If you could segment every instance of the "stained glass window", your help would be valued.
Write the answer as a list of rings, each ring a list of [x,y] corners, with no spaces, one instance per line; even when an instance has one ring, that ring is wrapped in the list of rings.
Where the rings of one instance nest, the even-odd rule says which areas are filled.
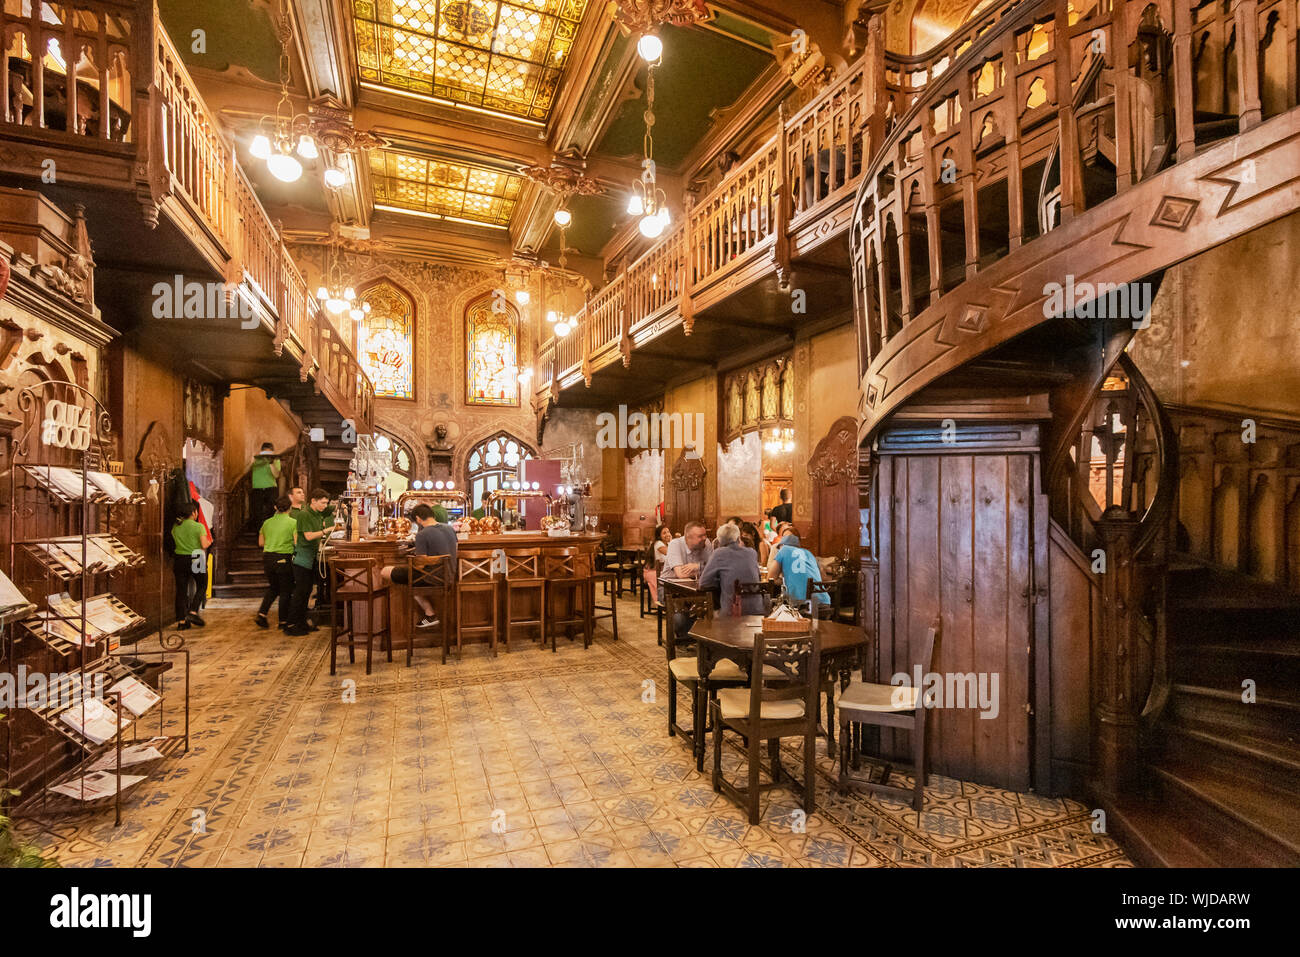
[[[361,361],[374,386],[376,397],[414,399],[414,365],[413,361],[414,305],[410,297],[388,282],[383,281],[361,292],[372,309],[361,322],[359,341]]]
[[[468,481],[467,485],[471,492],[472,509],[481,508],[489,493],[509,482],[518,480],[520,462],[534,458],[533,450],[506,432],[501,432],[480,444],[471,452],[467,462]]]
[[[512,304],[505,300],[488,295],[471,302],[466,312],[467,382],[467,403],[472,405],[519,406],[519,389],[517,355],[518,316]]]
[[[588,0],[353,0],[353,8],[359,76],[365,82],[537,122],[546,121]]]

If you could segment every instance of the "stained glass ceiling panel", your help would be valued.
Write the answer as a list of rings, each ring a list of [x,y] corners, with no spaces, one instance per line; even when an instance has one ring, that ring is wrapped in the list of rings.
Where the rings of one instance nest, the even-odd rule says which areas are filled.
[[[447,218],[500,227],[508,226],[522,183],[522,176],[493,169],[449,162],[440,159],[381,149],[370,151],[371,177],[375,204]]]
[[[360,80],[410,93],[438,98],[512,117],[541,122],[546,120],[588,0],[354,0],[353,7]]]

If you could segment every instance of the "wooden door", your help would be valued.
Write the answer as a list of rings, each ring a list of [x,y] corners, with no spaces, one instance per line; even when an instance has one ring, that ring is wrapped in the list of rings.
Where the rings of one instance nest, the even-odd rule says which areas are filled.
[[[895,429],[881,438],[878,489],[880,554],[880,630],[877,680],[887,682],[898,672],[914,675],[912,653],[937,613],[943,624],[932,672],[944,679],[945,700],[928,714],[930,769],[942,775],[1023,791],[1033,782],[1030,707],[1034,670],[1035,576],[1045,575],[1046,561],[1036,554],[1047,542],[1036,542],[1036,524],[1046,518],[1045,498],[1039,495],[1037,426],[982,426],[959,430],[956,441],[943,442],[938,429]],[[905,732],[886,733],[881,744],[901,759],[908,752]],[[960,687],[967,695],[964,708],[953,693]],[[981,689],[988,707],[979,707]]]
[[[690,521],[705,521],[704,510],[704,486],[705,468],[700,457],[689,457],[684,450],[672,469],[668,482],[668,521],[675,535],[681,535],[686,523]]]
[[[808,473],[811,480],[812,514],[811,536],[804,534],[804,544],[818,556],[848,560],[856,556],[859,539],[859,518],[857,420],[846,416],[837,420],[817,445],[808,464]]]

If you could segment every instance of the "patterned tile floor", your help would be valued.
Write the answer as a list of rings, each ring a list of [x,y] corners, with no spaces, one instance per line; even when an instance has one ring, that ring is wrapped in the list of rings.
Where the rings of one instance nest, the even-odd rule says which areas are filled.
[[[665,681],[653,618],[639,619],[635,600],[623,599],[618,643],[602,627],[590,649],[562,642],[556,655],[525,640],[493,660],[482,645],[468,648],[462,660],[442,667],[435,652],[420,651],[412,668],[378,659],[369,678],[360,662],[330,677],[325,633],[298,639],[252,627],[252,602],[218,599],[206,612],[208,627],[186,632],[192,654],[191,750],[160,762],[148,779],[127,793],[122,825],[115,828],[111,809],[22,830],[66,866],[298,866],[972,867],[1129,866],[1113,840],[1090,832],[1088,808],[1076,801],[1010,792],[932,775],[924,810],[859,795],[839,796],[829,787],[834,767],[820,746],[817,809],[799,827],[797,802],[786,789],[766,793],[759,826],[711,788],[679,740],[666,735],[666,700],[642,701],[644,680]],[[723,763],[735,776],[739,755],[726,752]]]

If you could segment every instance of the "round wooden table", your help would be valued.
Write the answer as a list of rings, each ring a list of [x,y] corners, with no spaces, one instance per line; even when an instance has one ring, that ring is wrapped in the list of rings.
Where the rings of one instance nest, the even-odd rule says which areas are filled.
[[[863,667],[865,654],[870,642],[869,632],[860,627],[822,619],[809,619],[809,632],[819,637],[821,681],[826,693],[828,718],[823,729],[828,741],[828,755],[836,757],[834,737],[834,690],[837,677],[841,690],[848,687],[853,669]],[[748,673],[754,649],[754,636],[761,631],[762,615],[734,617],[715,616],[711,619],[697,619],[688,634],[699,642],[702,674],[709,674],[717,661],[725,657],[734,661]]]

